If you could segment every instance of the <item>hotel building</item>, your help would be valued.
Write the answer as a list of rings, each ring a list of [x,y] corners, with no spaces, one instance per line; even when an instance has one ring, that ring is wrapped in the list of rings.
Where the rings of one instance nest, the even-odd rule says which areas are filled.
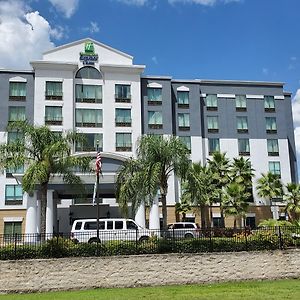
[[[297,182],[297,169],[290,93],[284,92],[282,83],[268,82],[215,80],[180,80],[162,76],[143,76],[145,65],[134,65],[132,56],[91,39],[84,39],[60,46],[45,53],[40,61],[31,61],[32,71],[0,70],[0,139],[4,143],[17,137],[15,132],[6,132],[6,127],[9,121],[27,119],[37,125],[47,125],[55,132],[74,130],[86,134],[88,145],[74,145],[72,155],[89,155],[95,157],[96,140],[100,141],[102,155],[103,175],[100,181],[101,217],[122,217],[115,200],[115,178],[117,170],[128,157],[135,156],[136,142],[142,134],[160,134],[164,136],[176,135],[188,146],[192,161],[205,163],[214,151],[226,152],[229,158],[241,156],[249,158],[255,171],[255,177],[253,181],[253,198],[247,216],[247,223],[252,226],[258,224],[260,220],[272,217],[270,203],[258,197],[255,188],[257,178],[263,173],[270,171],[280,175],[283,183]],[[21,180],[24,169],[18,170],[7,170],[0,177],[0,233],[38,233],[40,229],[40,204],[38,192],[31,195],[22,192]],[[96,217],[96,206],[92,206],[92,198],[95,174],[81,176],[90,194],[84,201],[76,199],[70,188],[59,177],[53,176],[49,185],[47,211],[47,232],[69,232],[73,219]],[[152,228],[158,228],[160,216],[159,198],[147,211],[142,206],[136,217],[137,222],[143,226],[147,224]],[[169,213],[169,222],[175,221],[175,203],[180,202],[180,186],[177,177],[171,176],[167,201]],[[281,202],[272,208],[274,218],[284,218]],[[216,205],[213,209],[213,220],[216,227],[220,223],[220,208]],[[187,214],[187,219],[199,222],[199,216],[192,213]],[[233,222],[229,217],[226,221],[226,226],[232,226]]]

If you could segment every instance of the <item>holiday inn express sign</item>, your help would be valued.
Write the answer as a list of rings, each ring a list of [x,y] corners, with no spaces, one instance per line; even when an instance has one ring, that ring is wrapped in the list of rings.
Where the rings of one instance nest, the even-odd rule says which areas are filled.
[[[80,61],[82,61],[84,65],[94,65],[94,63],[98,61],[98,54],[95,54],[94,47],[94,46],[93,42],[86,42],[85,45],[84,52],[80,52]]]

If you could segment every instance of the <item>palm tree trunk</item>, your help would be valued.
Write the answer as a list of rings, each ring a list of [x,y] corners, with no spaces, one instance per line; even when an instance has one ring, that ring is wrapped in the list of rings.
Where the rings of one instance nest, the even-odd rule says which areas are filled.
[[[207,209],[206,211],[206,206],[204,205],[200,205],[200,209],[201,221],[201,229],[207,228],[206,227],[206,220],[207,218],[206,213]]]
[[[168,220],[167,213],[166,197],[166,194],[162,193],[164,194],[161,194],[162,209],[163,221],[163,228],[161,229],[166,230],[167,230],[167,218]]]
[[[44,240],[46,232],[46,218],[47,200],[47,195],[48,183],[44,183],[42,184],[40,189],[41,193],[41,233],[41,238]]]

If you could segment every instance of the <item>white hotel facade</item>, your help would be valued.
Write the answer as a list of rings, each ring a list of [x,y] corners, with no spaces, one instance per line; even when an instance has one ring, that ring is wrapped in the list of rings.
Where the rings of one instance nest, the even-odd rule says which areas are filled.
[[[269,203],[257,196],[255,190],[255,180],[263,173],[270,171],[280,174],[284,183],[295,181],[297,172],[291,108],[291,94],[283,92],[283,83],[240,81],[204,80],[175,80],[170,77],[152,76],[141,76],[145,69],[145,65],[134,65],[132,56],[90,39],[84,39],[53,49],[43,54],[42,60],[31,62],[32,70],[24,71],[0,70],[0,91],[1,103],[0,138],[3,143],[14,138],[13,133],[7,133],[5,128],[9,121],[26,118],[38,125],[48,124],[53,131],[60,132],[75,130],[86,134],[89,142],[88,148],[74,144],[73,155],[88,155],[95,156],[96,141],[99,140],[102,152],[103,174],[100,184],[100,193],[102,200],[100,212],[101,217],[120,217],[121,215],[115,200],[115,174],[122,163],[127,157],[135,156],[136,142],[142,134],[178,135],[190,148],[192,161],[205,163],[213,151],[227,152],[229,159],[241,155],[250,159],[255,170],[253,201],[250,205],[247,219],[250,225],[257,224],[261,219],[272,217]],[[38,233],[40,209],[38,192],[31,196],[22,193],[21,183],[23,170],[16,170],[12,176],[8,171],[0,176],[0,234],[13,232]],[[68,232],[73,220],[80,218],[96,217],[96,207],[91,204],[95,175],[82,175],[89,192],[88,198],[82,204],[75,200],[71,190],[57,177],[52,178],[48,192],[47,217],[47,232]],[[136,217],[138,224],[159,228],[160,207],[158,199],[153,207],[146,210],[141,208]],[[175,220],[175,203],[180,201],[180,190],[178,181],[173,176],[169,183],[169,191],[167,199],[170,222]],[[220,218],[220,212],[216,205],[213,214],[216,227]],[[190,212],[188,219],[199,221],[199,217]],[[285,217],[279,204],[278,217]],[[232,220],[228,219],[225,226],[232,226]]]

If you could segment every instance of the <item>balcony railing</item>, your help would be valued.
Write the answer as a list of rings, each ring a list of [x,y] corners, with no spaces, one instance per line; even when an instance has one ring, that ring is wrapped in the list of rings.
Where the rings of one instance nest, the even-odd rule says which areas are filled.
[[[10,101],[26,101],[26,96],[14,96],[10,95],[9,98]]]
[[[61,93],[57,92],[54,96],[54,94],[48,94],[46,91],[45,94],[45,99],[48,100],[61,100],[63,99],[63,95],[61,91]]]
[[[122,103],[130,103],[131,101],[131,96],[130,94],[124,95],[115,94],[115,102]]]
[[[79,103],[102,103],[102,98],[76,98],[76,102]]]
[[[148,128],[151,129],[162,129],[163,128],[163,124],[148,124]]]
[[[116,151],[121,152],[131,152],[132,150],[132,145],[126,144],[128,145],[116,145]]]
[[[102,128],[102,123],[86,122],[76,122],[76,127],[85,127]]]
[[[53,118],[47,117],[45,117],[45,124],[48,125],[62,125],[63,120],[62,117]]]

